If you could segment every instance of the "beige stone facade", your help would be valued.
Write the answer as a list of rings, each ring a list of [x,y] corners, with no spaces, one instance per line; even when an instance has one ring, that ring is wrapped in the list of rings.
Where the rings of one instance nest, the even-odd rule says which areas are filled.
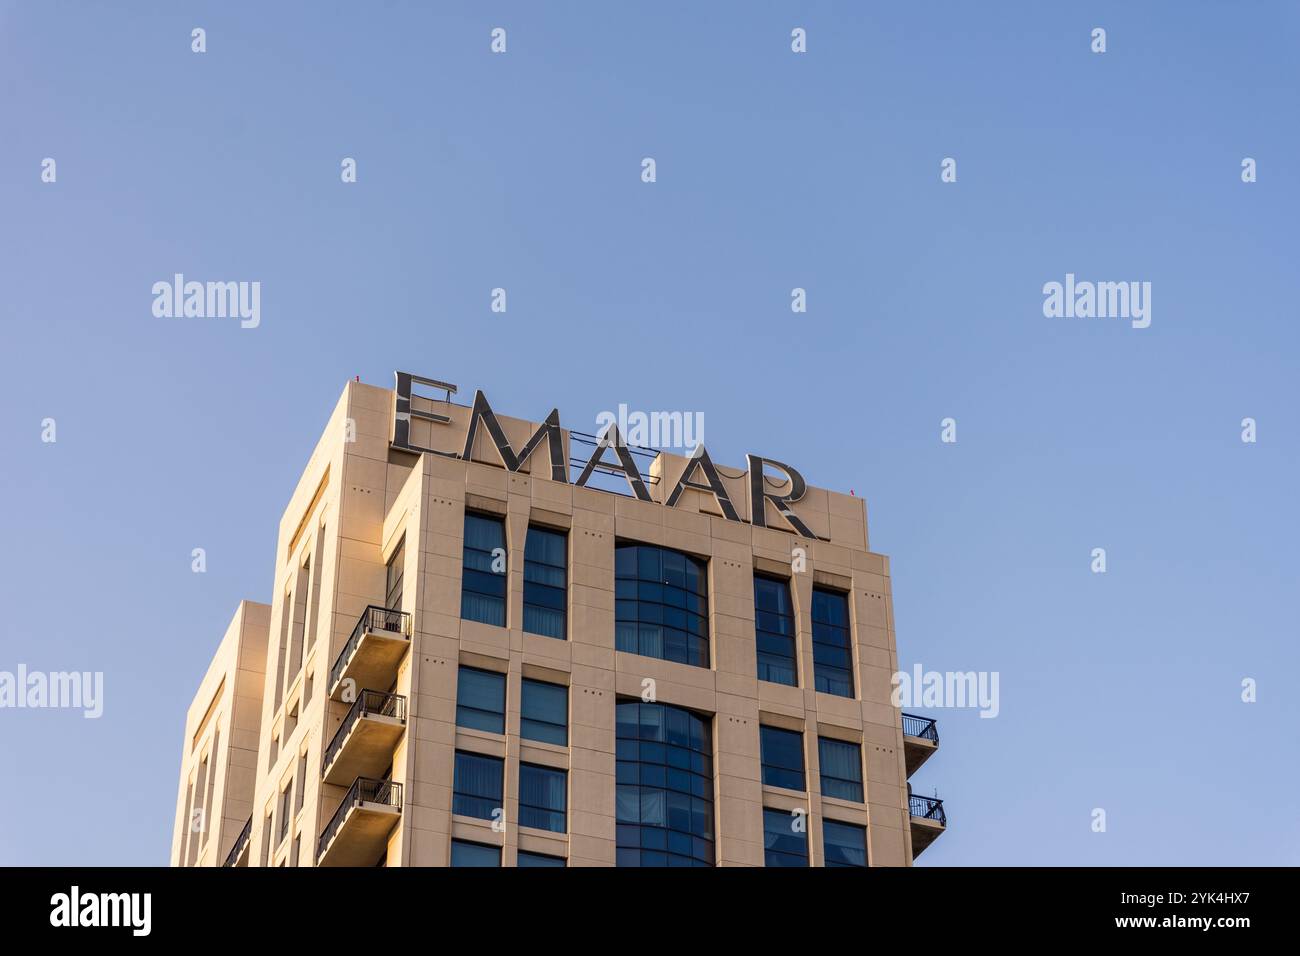
[[[764,866],[764,807],[800,820],[809,865],[824,865],[823,822],[833,820],[864,827],[871,865],[906,866],[943,825],[910,812],[907,779],[938,741],[905,732],[889,696],[897,669],[888,558],[870,551],[865,506],[860,498],[812,487],[792,508],[819,539],[795,535],[769,503],[767,528],[750,524],[749,482],[737,468],[718,469],[741,521],[725,518],[714,495],[689,487],[671,508],[662,502],[691,460],[661,452],[645,472],[653,502],[551,479],[545,441],[512,472],[482,426],[468,461],[459,457],[472,410],[463,404],[416,397],[413,408],[450,419],[445,424],[413,417],[410,443],[446,454],[416,454],[394,447],[395,391],[351,381],[334,410],[280,521],[272,606],[243,604],[189,712],[172,864],[446,866],[452,862],[453,842],[482,849],[511,867],[523,851],[581,866],[613,866],[619,859],[617,702],[651,699],[705,718],[711,790],[694,804],[712,813],[710,864]],[[663,547],[707,562],[708,667],[616,650],[615,547],[628,541]],[[466,512],[502,519],[505,535],[505,627],[461,618]],[[566,640],[524,631],[525,542],[531,525],[566,535]],[[797,687],[757,679],[754,573],[788,580],[796,633]],[[850,618],[853,697],[814,691],[813,588],[845,595]],[[453,811],[457,753],[501,758],[501,806],[491,819]],[[504,734],[471,727],[456,718],[459,668],[505,674]],[[521,689],[527,679],[567,688],[567,745],[537,741],[521,733]],[[564,771],[563,832],[520,824],[520,776],[526,767]],[[805,790],[763,785],[760,725],[802,733]],[[848,742],[860,747],[862,801],[822,795],[818,737]],[[209,804],[221,817],[215,840],[185,839],[196,791],[206,786],[225,795]],[[521,452],[538,424],[498,416],[511,447]],[[260,712],[246,717],[240,707],[255,678],[249,660],[259,654]],[[565,431],[565,461],[588,457]],[[205,779],[201,756],[229,747]],[[236,842],[245,821],[251,825],[246,845]],[[199,726],[214,705],[219,717]]]

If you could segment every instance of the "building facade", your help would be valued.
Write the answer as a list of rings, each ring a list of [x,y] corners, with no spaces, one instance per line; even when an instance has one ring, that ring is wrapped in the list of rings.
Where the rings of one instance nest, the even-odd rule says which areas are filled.
[[[934,721],[899,713],[890,700],[897,663],[888,558],[870,551],[863,499],[811,487],[788,465],[750,455],[748,470],[717,467],[702,448],[689,457],[630,448],[614,433],[602,440],[560,427],[557,411],[540,423],[496,415],[480,392],[471,406],[454,401],[455,386],[399,373],[394,390],[348,382],[284,512],[279,531],[272,605],[241,605],[248,632],[232,653],[229,634],[190,709],[172,859],[175,865],[329,866],[908,865],[946,826],[941,801],[911,796],[908,777],[938,747]],[[202,718],[220,711],[236,721],[239,751],[212,763],[200,785],[201,755],[219,746]],[[195,792],[216,787],[225,795],[218,828],[193,840]],[[243,701],[254,680],[261,680],[255,726],[218,689],[237,682]],[[261,648],[260,675],[241,665]]]

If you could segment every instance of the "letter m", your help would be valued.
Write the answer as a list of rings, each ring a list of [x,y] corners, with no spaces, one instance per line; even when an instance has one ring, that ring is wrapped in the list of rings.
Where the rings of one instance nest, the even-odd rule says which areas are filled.
[[[485,426],[505,467],[512,472],[518,472],[545,439],[548,446],[552,481],[567,483],[568,471],[558,409],[553,409],[542,424],[528,440],[517,456],[481,389],[476,391],[469,424],[467,430],[462,458],[467,461],[471,460],[480,421]]]

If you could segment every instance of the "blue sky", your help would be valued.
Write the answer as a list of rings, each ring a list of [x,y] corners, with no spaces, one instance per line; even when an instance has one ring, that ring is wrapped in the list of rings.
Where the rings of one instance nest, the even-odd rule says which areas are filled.
[[[891,556],[900,661],[932,669],[1000,672],[1001,715],[937,710],[943,747],[912,783],[945,799],[951,826],[922,864],[1298,864],[1297,448],[1296,91],[1300,12],[1290,3],[1028,3],[394,4],[0,3],[0,347],[4,348],[0,669],[104,671],[105,714],[0,710],[0,746],[11,783],[1,790],[0,863],[164,864],[170,844],[184,710],[239,598],[269,601],[276,522],[339,391],[351,376],[390,387],[394,367],[483,389],[502,413],[539,418],[555,405],[575,429],[616,406],[703,412],[713,460],[739,466],[750,450],[797,464],[811,483],[866,497],[873,548]],[[153,317],[151,285],[179,271],[194,279],[261,281],[261,326]],[[1152,324],[1043,317],[1043,283],[1080,279],[1152,282]],[[508,53],[489,53],[489,30],[507,28]],[[342,157],[358,160],[358,183],[340,183]],[[489,311],[491,288],[507,288],[508,312]],[[958,160],[958,182],[939,182],[942,158]],[[794,26],[808,30],[808,53],[789,51]],[[208,573],[190,573],[192,548],[206,548]],[[791,288],[807,289],[808,312],[791,313]],[[1241,182],[1242,157],[1257,159],[1258,183]],[[1094,547],[1107,549],[1108,573],[1090,573]],[[942,418],[957,419],[957,443],[940,442]],[[206,28],[208,52],[190,52],[193,27]],[[57,183],[40,182],[42,158],[57,160]],[[1258,421],[1258,442],[1240,441],[1242,418]],[[1242,679],[1258,680],[1258,702],[1240,701]],[[1107,53],[1089,52],[1096,26],[1107,29]],[[57,420],[57,444],[40,442],[44,418]],[[657,183],[640,181],[645,156],[657,160]],[[1107,810],[1107,832],[1090,829],[1096,807]]]

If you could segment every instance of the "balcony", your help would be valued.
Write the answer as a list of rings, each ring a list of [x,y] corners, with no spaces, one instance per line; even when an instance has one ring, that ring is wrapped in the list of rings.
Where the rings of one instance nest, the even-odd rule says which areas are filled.
[[[373,866],[384,851],[389,835],[402,814],[402,784],[365,778],[358,778],[354,782],[320,838],[318,846],[318,866]]]
[[[411,616],[404,612],[371,605],[362,613],[351,635],[331,669],[329,696],[336,701],[343,700],[346,688],[357,689],[371,687],[389,687],[393,682],[397,666],[410,645]]]
[[[909,803],[913,859],[920,855],[946,828],[946,817],[942,799],[909,794]]]
[[[322,761],[322,778],[328,784],[343,785],[360,777],[379,777],[392,762],[394,747],[404,731],[406,722],[406,697],[364,689],[342,722],[325,752]]]
[[[251,816],[242,829],[224,863],[223,867],[232,867],[247,866],[247,853],[251,840],[251,832],[252,820]]]
[[[903,713],[902,722],[907,776],[910,777],[937,749],[939,742],[936,723],[934,719]]]

